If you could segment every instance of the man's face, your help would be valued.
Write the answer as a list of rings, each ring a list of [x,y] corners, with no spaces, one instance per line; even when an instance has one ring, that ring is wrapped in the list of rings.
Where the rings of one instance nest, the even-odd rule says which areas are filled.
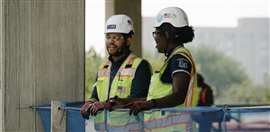
[[[125,40],[123,35],[120,33],[107,33],[105,37],[106,43],[106,48],[109,54],[109,55],[114,56],[118,56],[122,55],[124,50],[125,50],[126,44],[126,40]]]
[[[167,43],[166,38],[164,33],[156,29],[157,30],[152,33],[154,34],[152,34],[156,43],[156,47],[158,51],[158,52],[162,53],[166,53],[165,52],[167,45]]]

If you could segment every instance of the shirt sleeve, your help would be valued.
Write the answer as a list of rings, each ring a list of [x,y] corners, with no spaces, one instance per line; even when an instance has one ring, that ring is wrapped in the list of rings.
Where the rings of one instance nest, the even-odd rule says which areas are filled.
[[[99,100],[98,97],[96,86],[94,86],[93,89],[92,93],[91,98],[93,98],[97,100]],[[96,80],[97,82],[97,78],[96,76]]]
[[[152,70],[151,66],[146,60],[142,60],[142,61],[139,65],[136,71],[133,81],[132,80],[131,92],[129,97],[132,98],[143,98],[147,97],[150,81],[151,80]]]
[[[175,73],[182,72],[190,75],[191,73],[192,65],[190,61],[184,56],[179,54],[175,55],[171,58],[171,59],[169,63],[169,69],[171,70],[169,70],[171,74],[170,73],[171,78]]]

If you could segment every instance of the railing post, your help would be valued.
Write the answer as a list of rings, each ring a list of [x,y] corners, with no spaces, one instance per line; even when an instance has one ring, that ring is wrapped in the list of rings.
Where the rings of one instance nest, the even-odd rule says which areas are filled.
[[[65,105],[59,101],[51,101],[51,132],[66,132],[66,114],[65,110],[60,107],[62,107]]]

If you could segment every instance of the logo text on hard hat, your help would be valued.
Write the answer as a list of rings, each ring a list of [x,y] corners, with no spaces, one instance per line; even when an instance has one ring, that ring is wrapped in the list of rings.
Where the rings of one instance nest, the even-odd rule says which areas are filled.
[[[107,25],[107,29],[116,29],[116,25],[114,24],[112,25]]]
[[[166,18],[172,18],[170,19],[176,18],[176,14],[172,13],[164,13],[163,17]]]
[[[157,22],[160,22],[164,20],[165,19],[175,19],[176,18],[176,14],[172,13],[166,13],[162,14],[161,16],[161,14],[157,16]]]

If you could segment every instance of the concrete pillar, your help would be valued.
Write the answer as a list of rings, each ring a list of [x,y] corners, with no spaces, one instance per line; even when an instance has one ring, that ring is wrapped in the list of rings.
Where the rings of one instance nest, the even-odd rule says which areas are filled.
[[[43,104],[49,104],[51,100],[76,101],[83,100],[84,90],[84,4],[84,0],[0,0],[0,7],[1,11],[0,16],[0,34],[0,84],[0,131],[8,132],[19,131],[42,131],[39,117],[34,110],[28,107]]]
[[[4,84],[4,65],[5,67],[3,59],[4,54],[4,50],[3,37],[4,39],[3,30],[3,23],[4,25],[3,16],[3,0],[0,0],[0,130],[1,132],[4,131],[4,117],[3,119],[4,113],[4,106],[3,108],[4,100],[3,96],[4,92],[4,88],[3,90]]]
[[[142,54],[142,36],[141,29],[142,25],[141,10],[141,0],[106,0],[106,19],[112,15],[115,14],[126,14],[131,17],[134,22],[135,34],[135,39],[131,48],[135,54],[141,56]]]

